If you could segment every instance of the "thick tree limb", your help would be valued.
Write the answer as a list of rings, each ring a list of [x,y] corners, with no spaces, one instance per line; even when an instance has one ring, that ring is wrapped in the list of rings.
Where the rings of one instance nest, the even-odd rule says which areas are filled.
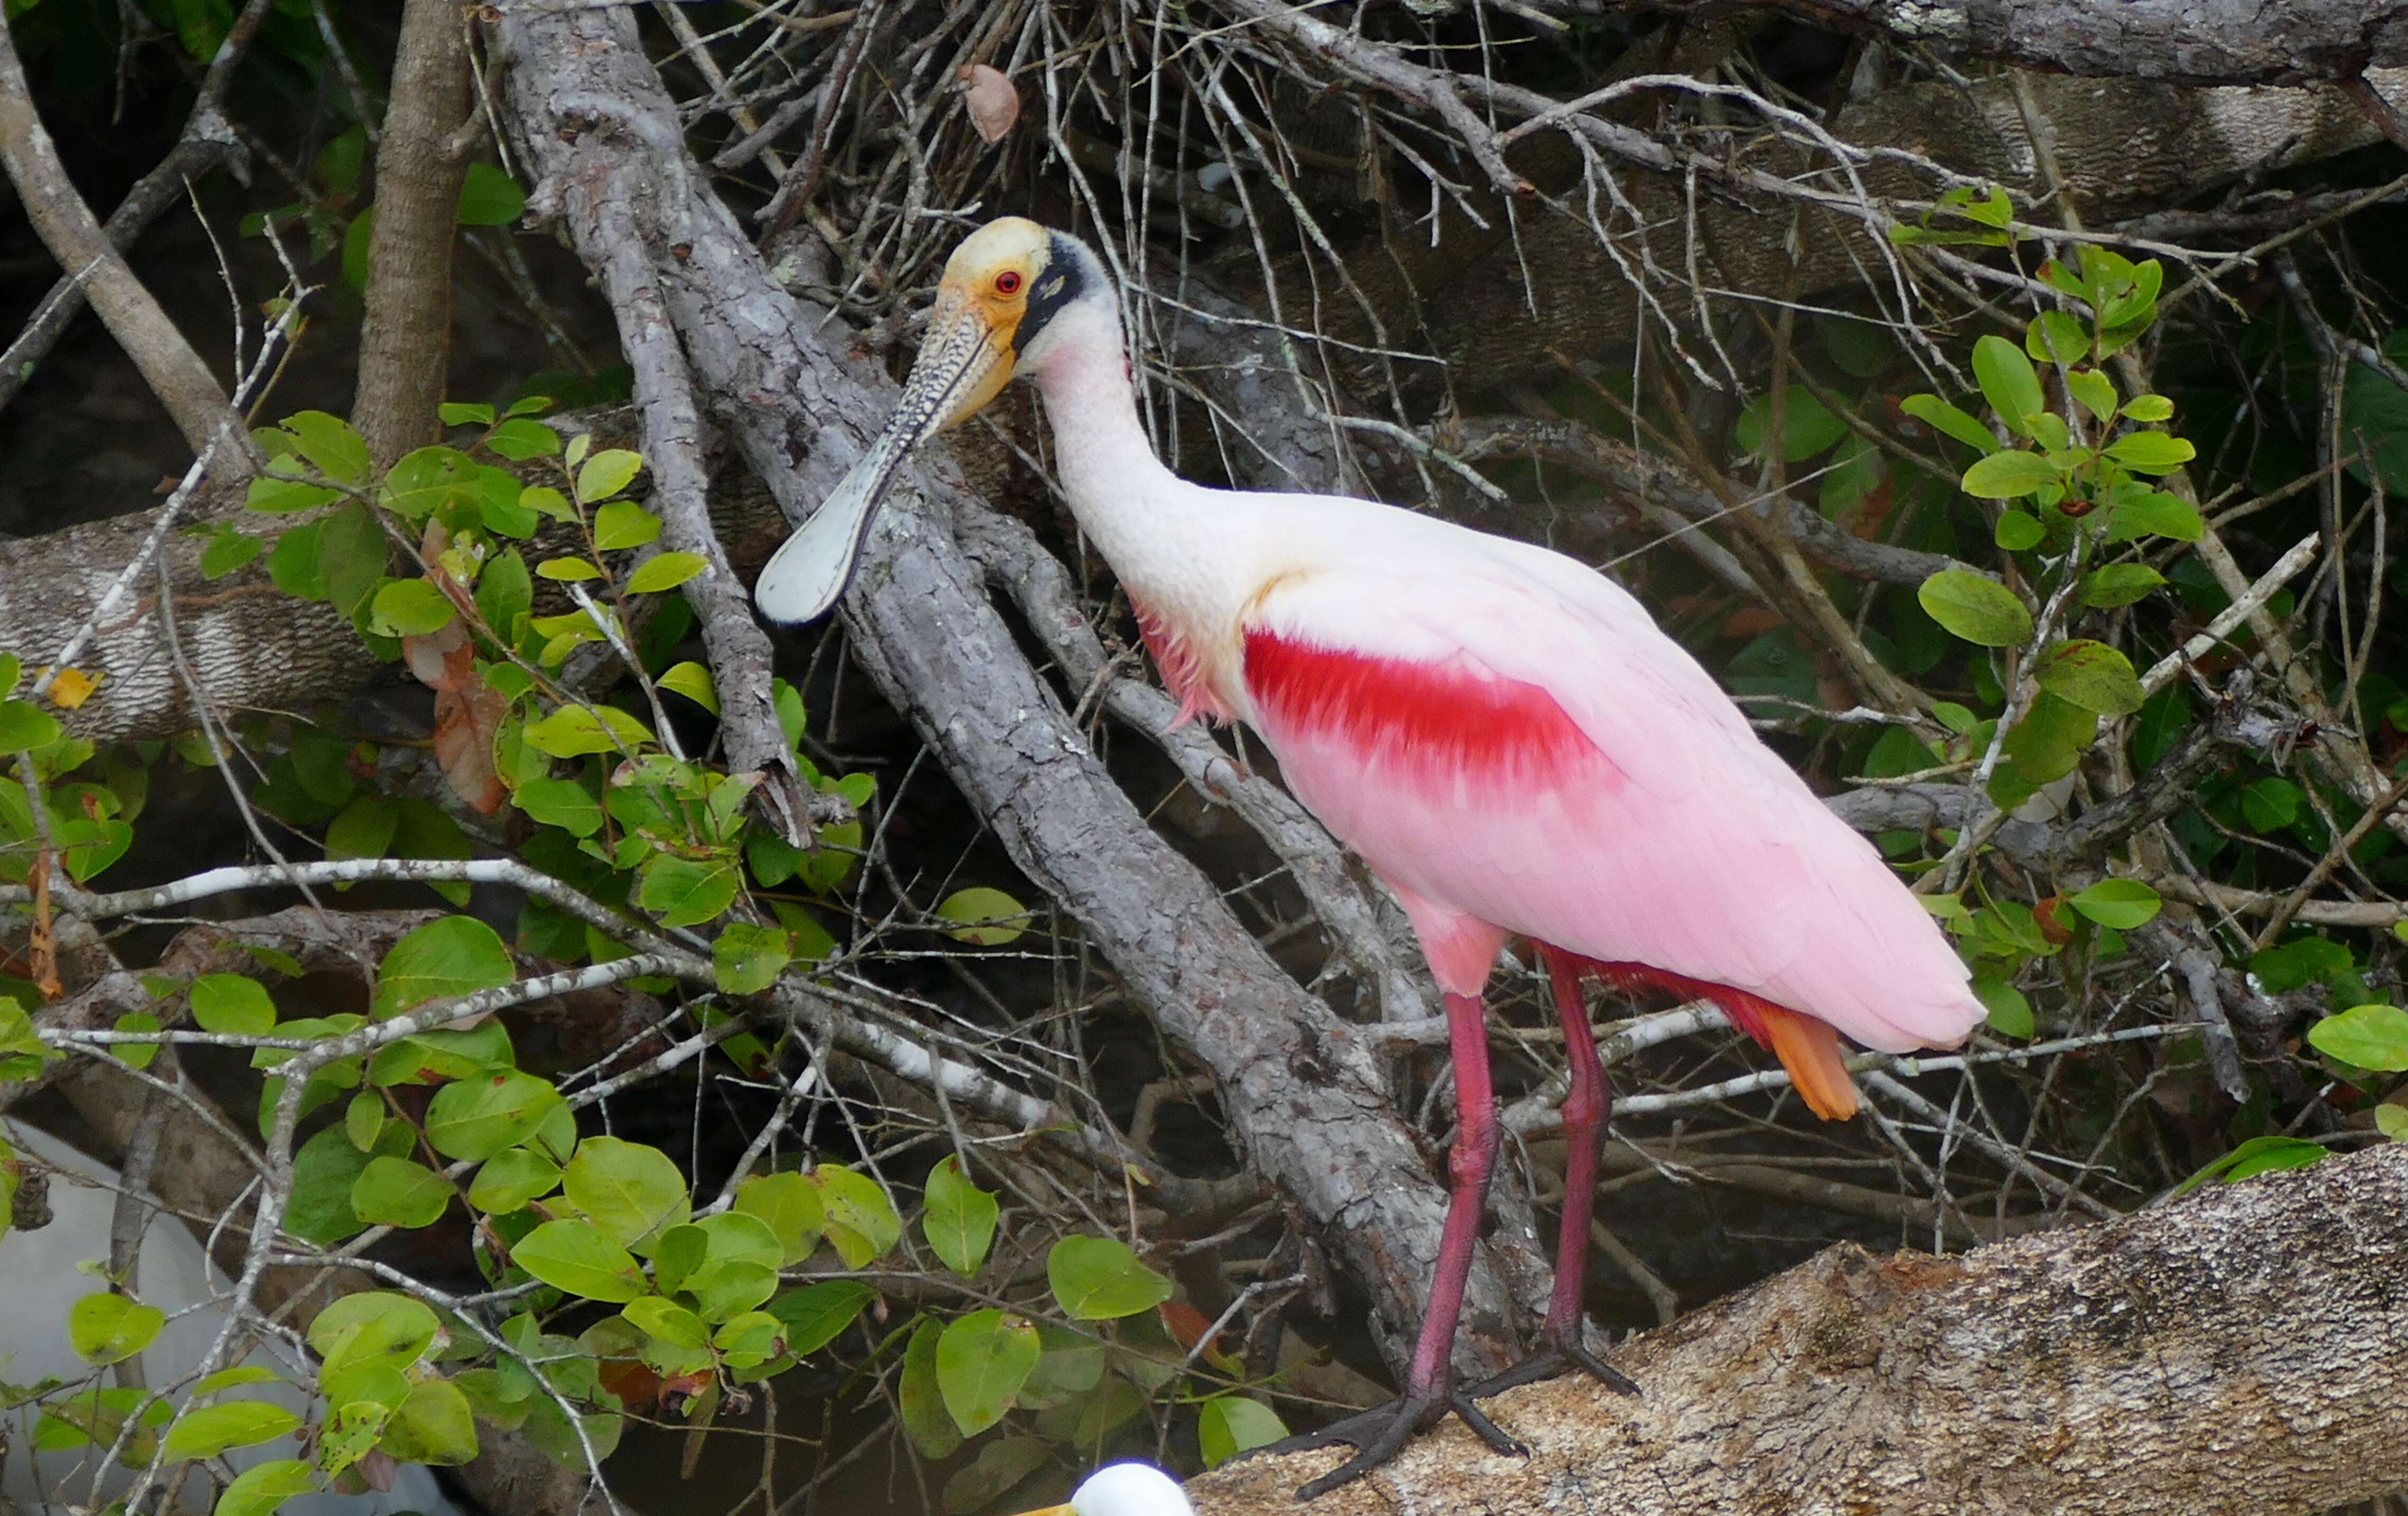
[[[406,452],[437,440],[449,367],[452,255],[466,159],[451,143],[469,110],[469,64],[463,11],[455,0],[406,0],[389,103],[376,155],[376,196],[353,421],[380,466],[388,466]]]
[[[1499,1457],[1451,1423],[1382,1472],[1313,1503],[1313,1516],[1390,1516],[1399,1511],[1479,1511],[1487,1516],[1683,1516],[1697,1512],[1911,1516],[2147,1516],[2223,1512],[2289,1516],[2399,1489],[2408,1466],[2408,1323],[2398,1294],[2408,1263],[2408,1145],[2394,1145],[2224,1187],[2100,1225],[2028,1236],[1943,1260],[1908,1252],[1878,1259],[1851,1245],[1625,1344],[1612,1357],[1645,1392],[1628,1399],[1571,1379],[1512,1393],[1490,1404],[1498,1423],[1534,1449],[1527,1461]],[[1268,1516],[1297,1510],[1292,1492],[1342,1454],[1317,1452],[1247,1460],[1191,1484],[1200,1516]]]
[[[2408,5],[2397,0],[2297,0],[2273,14],[2258,0],[1749,0],[1748,8],[1779,10],[1820,25],[1857,31],[2068,74],[2205,85],[2288,84],[2350,81],[2369,65],[2396,67],[2408,63]],[[1703,17],[1743,8],[1726,0],[1656,0],[1652,9]]]
[[[237,178],[242,178],[240,146],[222,111],[226,91],[271,7],[272,0],[249,0],[233,22],[207,71],[192,110],[175,148],[133,187],[102,227],[111,246],[125,252],[160,214],[189,193],[192,186],[222,162],[235,160]],[[62,277],[35,309],[22,332],[0,355],[0,408],[11,402],[86,304],[84,284],[72,272]]]
[[[912,468],[898,484],[845,607],[859,659],[915,725],[1023,869],[1066,904],[1165,1030],[1213,1068],[1248,1158],[1295,1199],[1368,1287],[1390,1332],[1416,1322],[1444,1208],[1443,1191],[1383,1093],[1372,1044],[1288,979],[1232,916],[1209,880],[1154,835],[1021,654],[945,523],[982,508],[956,486]],[[829,350],[821,312],[800,307],[771,284],[755,252],[684,150],[674,108],[622,11],[506,12],[499,30],[511,61],[505,108],[523,160],[541,177],[536,204],[550,211],[616,201],[636,207],[647,247],[669,257],[659,277],[700,389],[755,469],[798,521],[836,481],[883,420],[895,388],[881,369]],[[1513,1353],[1513,1311],[1495,1273],[1481,1267],[1463,1340],[1467,1362],[1496,1362]],[[1491,1253],[1505,1258],[1526,1299],[1541,1294],[1544,1271],[1510,1204]]]
[[[134,273],[72,184],[36,108],[13,37],[0,27],[0,154],[35,231],[68,277],[81,283],[98,314],[168,412],[190,448],[198,453],[222,431],[247,439],[238,418],[227,404],[226,390]],[[245,448],[228,449],[214,470],[220,478],[246,478],[251,467]]]

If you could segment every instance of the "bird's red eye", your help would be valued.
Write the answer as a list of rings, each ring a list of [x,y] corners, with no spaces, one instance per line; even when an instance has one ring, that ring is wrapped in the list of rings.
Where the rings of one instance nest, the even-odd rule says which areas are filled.
[[[995,280],[995,288],[998,293],[1008,296],[1014,294],[1020,290],[1022,283],[1022,276],[1016,271],[1007,270],[998,274]]]

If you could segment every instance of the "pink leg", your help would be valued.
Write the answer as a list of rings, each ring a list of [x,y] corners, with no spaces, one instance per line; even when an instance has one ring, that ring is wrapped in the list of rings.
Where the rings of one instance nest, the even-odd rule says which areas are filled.
[[[1449,1360],[1501,1132],[1497,1123],[1482,1001],[1477,995],[1445,995],[1458,1110],[1458,1132],[1449,1156],[1451,1195],[1433,1286],[1410,1369],[1407,1388],[1408,1397],[1443,1395],[1449,1382]]]
[[[1412,1434],[1434,1423],[1450,1406],[1499,1452],[1526,1452],[1464,1395],[1453,1393],[1450,1357],[1501,1132],[1497,1121],[1482,1002],[1478,994],[1445,995],[1458,1108],[1458,1132],[1449,1158],[1451,1191],[1435,1277],[1408,1375],[1405,1395],[1398,1402],[1363,1412],[1281,1445],[1288,1449],[1345,1441],[1359,1449],[1354,1458],[1298,1491],[1299,1499],[1310,1499],[1354,1480],[1390,1460]]]
[[[1569,1149],[1555,1276],[1544,1326],[1546,1338],[1557,1344],[1580,1342],[1584,1276],[1602,1123],[1611,1107],[1611,1095],[1582,995],[1580,962],[1559,950],[1542,945],[1565,1039],[1570,1083],[1561,1109]]]
[[[1555,1274],[1542,1335],[1547,1345],[1539,1354],[1465,1392],[1472,1397],[1486,1397],[1516,1385],[1550,1378],[1575,1365],[1612,1389],[1637,1394],[1637,1386],[1588,1350],[1584,1339],[1584,1287],[1602,1124],[1611,1108],[1611,1094],[1580,990],[1584,961],[1550,945],[1539,944],[1548,966],[1564,1037],[1571,1083],[1561,1108],[1569,1148]]]

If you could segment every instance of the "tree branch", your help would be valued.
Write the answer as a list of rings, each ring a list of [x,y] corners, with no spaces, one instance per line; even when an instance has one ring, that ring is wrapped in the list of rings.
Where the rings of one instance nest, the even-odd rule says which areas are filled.
[[[85,288],[96,312],[168,412],[192,451],[202,451],[222,431],[244,439],[245,447],[228,451],[216,469],[219,478],[242,479],[251,471],[241,419],[227,406],[226,390],[136,276],[69,180],[51,138],[39,119],[12,36],[0,26],[0,154],[36,233],[67,276]]]
[[[1313,1503],[1314,1516],[1387,1516],[1401,1510],[1479,1510],[1489,1516],[1680,1516],[1698,1511],[1881,1511],[1886,1516],[2170,1515],[2205,1510],[2303,1513],[2397,1489],[2408,1457],[2408,1316],[2394,1297],[2408,1255],[2408,1145],[2392,1144],[2288,1174],[2205,1188],[2185,1200],[2099,1225],[2027,1236],[1943,1260],[1908,1252],[1879,1259],[1846,1244],[1750,1291],[1627,1342],[1612,1356],[1644,1387],[1642,1398],[1614,1396],[1576,1377],[1513,1392],[1488,1404],[1500,1425],[1532,1446],[1528,1460],[1498,1457],[1455,1423],[1412,1445],[1390,1468]],[[1296,1510],[1293,1490],[1343,1454],[1316,1452],[1243,1461],[1190,1485],[1200,1516],[1272,1516]]]
[[[458,201],[467,164],[449,145],[469,112],[469,64],[464,11],[455,0],[406,0],[387,111],[376,155],[376,193],[353,422],[380,468],[440,436],[438,414],[449,372],[452,251],[457,236]]]

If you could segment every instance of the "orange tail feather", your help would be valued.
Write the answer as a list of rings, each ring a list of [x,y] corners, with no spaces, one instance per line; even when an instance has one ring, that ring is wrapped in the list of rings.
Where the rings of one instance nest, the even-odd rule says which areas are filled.
[[[1810,1108],[1828,1121],[1852,1118],[1859,1108],[1859,1095],[1846,1065],[1838,1032],[1829,1023],[1760,1001],[1756,1006],[1767,1040],[1791,1076],[1796,1088]]]

